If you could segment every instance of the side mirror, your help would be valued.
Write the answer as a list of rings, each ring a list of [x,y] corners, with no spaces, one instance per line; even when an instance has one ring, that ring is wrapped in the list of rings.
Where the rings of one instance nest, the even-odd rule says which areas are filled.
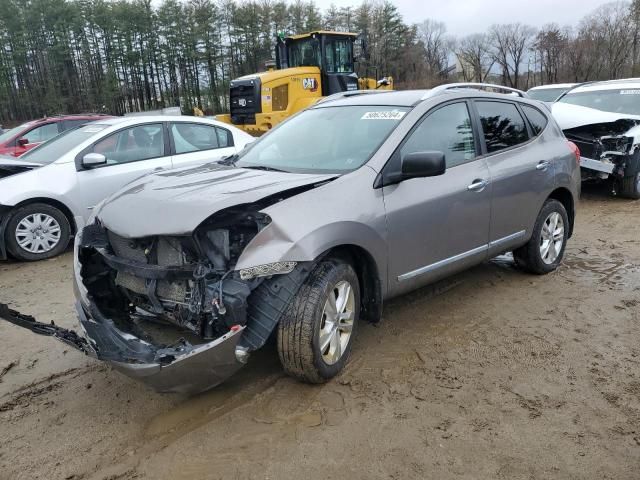
[[[97,153],[87,153],[82,159],[82,166],[86,168],[92,168],[97,166],[106,165],[107,161],[106,157],[104,155]]]
[[[445,156],[443,152],[437,151],[428,151],[426,152],[415,152],[407,155],[402,158],[401,169],[403,179],[418,178],[437,176],[444,174],[446,170]]]
[[[25,146],[29,144],[29,140],[28,139],[23,137],[23,138],[18,139],[17,144],[18,142],[18,146]]]

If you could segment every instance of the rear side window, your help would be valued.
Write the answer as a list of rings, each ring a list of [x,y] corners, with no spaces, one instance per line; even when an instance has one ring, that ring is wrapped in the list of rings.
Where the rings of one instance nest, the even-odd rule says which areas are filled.
[[[521,105],[524,113],[528,120],[531,127],[533,131],[536,136],[540,134],[543,131],[547,124],[548,120],[546,116],[536,108],[531,106],[525,105]]]
[[[523,143],[528,140],[528,135],[525,122],[515,105],[511,103],[500,102],[496,101],[477,101],[476,106],[478,110],[488,153],[494,153]]]

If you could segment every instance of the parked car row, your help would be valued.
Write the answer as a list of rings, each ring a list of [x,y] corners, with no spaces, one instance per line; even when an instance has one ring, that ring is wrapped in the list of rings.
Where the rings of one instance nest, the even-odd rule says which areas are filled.
[[[25,123],[19,126],[6,131],[0,132],[0,155],[19,157],[39,145],[53,138],[63,132],[94,121],[111,117],[99,114],[87,114],[85,115],[69,115],[48,117]]]
[[[567,137],[578,146],[581,152],[582,180],[608,181],[614,194],[640,200],[640,79],[625,79],[602,82],[591,82],[583,84],[566,84],[537,87],[528,91],[531,97],[550,102],[553,115]]]
[[[61,136],[24,156],[25,171],[1,180],[0,203],[6,205],[3,218],[9,252],[20,258],[33,259],[53,255],[62,249],[70,231],[77,231],[74,256],[74,285],[82,334],[45,324],[0,304],[0,318],[42,334],[50,335],[162,391],[195,392],[214,387],[242,367],[272,334],[276,335],[280,360],[288,374],[308,382],[321,383],[335,376],[346,365],[361,320],[378,322],[385,301],[509,251],[520,268],[541,275],[557,269],[573,232],[580,189],[580,155],[575,145],[567,141],[546,106],[510,89],[511,95],[484,92],[465,84],[441,86],[428,91],[348,92],[329,97],[281,124],[243,149],[253,139],[213,121],[163,117],[101,120]]]
[[[200,164],[237,153],[255,138],[239,130],[216,121],[191,117],[142,116],[130,117],[103,118],[62,134],[16,159],[0,159],[0,258],[6,258],[7,253],[20,260],[40,260],[54,256],[65,250],[73,234],[82,229],[95,206],[105,198],[130,182],[149,173]]]

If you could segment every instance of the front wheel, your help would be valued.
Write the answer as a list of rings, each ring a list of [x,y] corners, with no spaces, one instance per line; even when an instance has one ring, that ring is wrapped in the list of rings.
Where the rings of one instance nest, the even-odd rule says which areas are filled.
[[[360,290],[358,278],[351,265],[338,260],[324,260],[317,265],[291,302],[287,311],[279,323],[278,334],[278,348],[280,360],[287,374],[309,383],[323,383],[335,376],[342,370],[348,360],[351,351],[360,312]]]
[[[52,206],[41,203],[35,203],[20,207],[13,211],[9,220],[5,236],[7,248],[10,254],[18,260],[27,261],[37,261],[53,257],[63,252],[67,247],[71,237],[71,228],[68,220],[62,211]]]
[[[514,258],[518,266],[534,274],[546,274],[556,270],[562,261],[566,246],[570,224],[566,210],[562,203],[553,199],[548,199],[544,204],[539,214],[533,229],[532,236],[527,244],[513,252]]]

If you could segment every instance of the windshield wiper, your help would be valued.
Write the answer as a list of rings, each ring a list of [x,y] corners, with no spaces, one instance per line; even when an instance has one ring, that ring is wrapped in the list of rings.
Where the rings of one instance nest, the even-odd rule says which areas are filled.
[[[285,170],[267,166],[259,165],[252,165],[250,166],[243,166],[240,168],[268,171],[276,172],[291,173]]]
[[[231,155],[221,158],[217,163],[228,166],[235,166],[237,160],[238,160],[239,156],[237,153],[232,155]]]

